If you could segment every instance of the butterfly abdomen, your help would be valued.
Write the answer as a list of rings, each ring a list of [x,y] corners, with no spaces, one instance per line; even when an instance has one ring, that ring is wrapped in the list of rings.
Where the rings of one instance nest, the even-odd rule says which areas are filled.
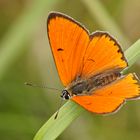
[[[101,73],[90,78],[89,78],[87,82],[88,82],[88,85],[86,93],[89,94],[91,94],[92,91],[93,93],[93,91],[103,87],[110,84],[119,78],[120,78],[121,75],[120,72],[116,71],[114,71],[110,72],[111,73],[107,72]]]
[[[119,78],[121,76],[120,71],[108,71],[101,73],[93,76],[89,78],[83,80],[81,79],[76,82],[73,85],[72,83],[69,89],[72,95],[76,95],[91,94],[91,92],[92,92],[97,89],[101,88],[113,82]]]
[[[96,86],[95,87],[99,88],[98,87],[107,85],[116,80],[120,77],[120,73],[111,73],[106,75],[104,74],[98,75],[96,78],[96,76],[91,78],[91,80],[94,82],[92,83]]]

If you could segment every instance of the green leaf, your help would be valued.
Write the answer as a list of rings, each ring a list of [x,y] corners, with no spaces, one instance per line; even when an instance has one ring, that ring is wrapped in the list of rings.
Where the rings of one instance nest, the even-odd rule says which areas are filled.
[[[56,114],[53,115],[42,127],[38,132],[35,137],[34,140],[52,140],[57,138],[62,132],[67,127],[71,124],[73,120],[77,118],[84,110],[84,109],[80,107],[80,106],[73,102],[72,101],[68,101],[67,103],[63,105],[63,108],[62,106],[58,115],[57,119],[54,119]]]
[[[73,121],[85,111],[82,107],[71,101],[68,101],[60,110],[58,117],[55,121],[55,118],[54,120],[55,114],[48,120],[38,132],[35,137],[34,140],[51,140],[57,138],[72,122]],[[131,67],[140,57],[140,40],[139,40],[133,44],[127,51],[126,49],[125,55]]]
[[[129,67],[131,67],[140,57],[140,38],[139,40],[135,42],[132,46],[125,51],[125,56],[128,62]]]

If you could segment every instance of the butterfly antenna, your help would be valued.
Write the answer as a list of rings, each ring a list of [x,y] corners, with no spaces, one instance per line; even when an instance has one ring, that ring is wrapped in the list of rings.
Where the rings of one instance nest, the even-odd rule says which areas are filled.
[[[59,107],[55,115],[54,119],[57,119],[59,112],[60,109],[62,105],[63,99],[62,100],[61,98]]]
[[[37,87],[41,88],[45,88],[53,90],[61,91],[62,90],[58,89],[55,88],[42,85],[38,85],[26,82],[24,84],[28,86]]]

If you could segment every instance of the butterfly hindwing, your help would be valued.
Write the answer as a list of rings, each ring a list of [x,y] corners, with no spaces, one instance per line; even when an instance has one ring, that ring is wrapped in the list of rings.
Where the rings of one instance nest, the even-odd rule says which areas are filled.
[[[128,99],[135,99],[139,97],[140,97],[140,87],[136,78],[134,74],[131,73],[127,75],[111,84],[95,91],[94,91],[92,95],[88,96],[87,95],[79,96],[75,96],[71,99],[83,107],[87,110],[91,112],[97,113],[98,114],[102,114],[111,113],[115,111]]]

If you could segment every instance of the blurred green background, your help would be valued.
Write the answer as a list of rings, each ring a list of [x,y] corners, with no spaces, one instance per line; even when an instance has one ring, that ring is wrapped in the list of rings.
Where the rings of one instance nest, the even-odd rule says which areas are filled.
[[[63,88],[59,79],[50,50],[47,37],[46,22],[48,13],[51,11],[57,11],[62,12],[74,18],[85,25],[91,32],[97,30],[107,30],[116,37],[122,45],[123,49],[125,50],[139,38],[140,34],[140,11],[139,13],[140,5],[139,0],[128,1],[128,0],[71,0],[72,1],[64,0],[25,0],[0,0],[0,140],[28,140],[32,139],[37,131],[45,122],[57,109],[60,102],[59,93],[55,91],[30,87],[24,85],[24,82],[31,82],[37,84],[42,84],[60,89]],[[58,140],[102,140],[140,140],[140,101],[130,101],[124,105],[120,111],[116,114],[108,116],[102,116],[93,114],[86,112],[70,125],[58,138]],[[129,71],[138,73],[137,74],[140,78],[140,64],[138,61]]]

